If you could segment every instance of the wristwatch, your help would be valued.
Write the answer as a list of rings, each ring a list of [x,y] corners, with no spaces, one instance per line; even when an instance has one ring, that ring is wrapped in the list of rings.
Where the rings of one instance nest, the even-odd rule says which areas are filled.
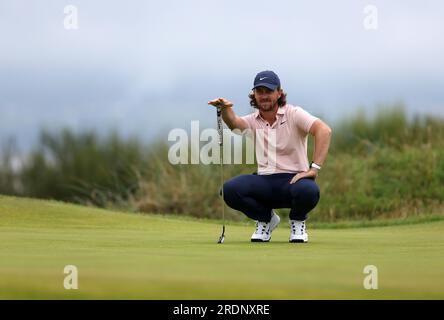
[[[318,170],[321,170],[321,166],[320,166],[317,164],[313,162],[311,162],[310,167],[310,168],[314,168]]]

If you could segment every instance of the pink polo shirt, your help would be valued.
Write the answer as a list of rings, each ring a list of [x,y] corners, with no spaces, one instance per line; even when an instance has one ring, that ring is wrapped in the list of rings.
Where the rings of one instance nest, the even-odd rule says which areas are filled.
[[[309,170],[309,164],[307,154],[307,143],[309,131],[314,121],[318,119],[300,107],[288,104],[278,109],[275,122],[270,126],[268,122],[261,117],[258,110],[251,114],[241,117],[247,122],[249,127],[254,133],[256,154],[256,158],[258,165],[258,175],[281,173],[295,173]]]

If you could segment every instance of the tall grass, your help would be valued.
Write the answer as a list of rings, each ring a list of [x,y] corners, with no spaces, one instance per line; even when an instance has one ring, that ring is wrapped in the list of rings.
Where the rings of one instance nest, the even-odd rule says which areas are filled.
[[[115,131],[104,138],[100,138],[95,132],[85,132],[77,134],[67,129],[59,132],[52,133],[44,130],[40,135],[39,143],[34,149],[23,161],[22,167],[19,172],[14,172],[11,168],[10,161],[5,160],[0,167],[3,177],[0,181],[4,181],[2,193],[21,195],[40,198],[50,198],[67,201],[88,203],[99,206],[106,206],[111,203],[125,203],[138,187],[139,182],[138,169],[143,168],[146,160],[145,151],[137,139],[122,140]],[[14,184],[9,180],[8,175],[15,175],[19,182]],[[4,159],[12,159],[11,150],[4,152]]]
[[[84,203],[104,207],[116,207],[137,212],[186,214],[200,217],[221,218],[220,179],[220,165],[171,165],[168,160],[168,145],[160,141],[147,147],[136,139],[122,140],[115,132],[104,138],[100,138],[93,132],[78,134],[65,130],[58,133],[43,132],[39,143],[19,172],[13,172],[10,167],[11,147],[4,155],[0,167],[0,192]],[[426,116],[409,119],[401,106],[383,109],[372,118],[361,112],[334,126],[332,143],[328,157],[317,180],[321,190],[321,201],[310,215],[311,221],[330,222],[339,220],[362,219],[370,220],[383,217],[401,217],[444,212],[444,120]],[[243,173],[252,173],[256,169],[255,165],[224,165],[225,180]],[[244,219],[243,214],[227,208],[225,216],[229,219]],[[311,139],[309,156],[314,148]],[[279,210],[284,214],[289,210]]]
[[[414,147],[428,146],[439,147],[444,146],[444,119],[428,116],[416,116],[409,120],[402,105],[397,105],[392,107],[380,108],[373,118],[368,117],[363,110],[359,110],[356,114],[352,116],[335,126],[335,131],[333,137],[333,143],[331,152],[368,154],[380,147],[388,147],[399,151],[408,146],[416,146]]]

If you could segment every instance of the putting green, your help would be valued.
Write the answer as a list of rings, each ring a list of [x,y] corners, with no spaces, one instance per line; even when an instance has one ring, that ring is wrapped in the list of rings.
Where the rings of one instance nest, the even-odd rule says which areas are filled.
[[[221,229],[220,223],[160,216],[121,213],[55,202],[0,196],[0,299],[425,299],[444,299],[444,221],[398,226],[339,229],[311,229],[308,222],[310,242],[306,244],[288,244],[289,228],[285,218],[274,232],[271,243],[249,243],[249,237],[253,231],[254,225],[228,224],[225,243],[216,245]],[[378,290],[366,290],[363,285],[366,275],[362,272],[366,265],[375,265],[378,270]],[[76,265],[78,272],[78,290],[64,289],[65,265]]]

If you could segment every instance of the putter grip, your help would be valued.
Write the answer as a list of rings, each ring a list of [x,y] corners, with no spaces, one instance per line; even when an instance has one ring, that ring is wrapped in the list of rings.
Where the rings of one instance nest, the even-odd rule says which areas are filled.
[[[217,128],[219,136],[219,145],[222,146],[223,144],[223,129],[221,113],[221,107],[217,107]]]

